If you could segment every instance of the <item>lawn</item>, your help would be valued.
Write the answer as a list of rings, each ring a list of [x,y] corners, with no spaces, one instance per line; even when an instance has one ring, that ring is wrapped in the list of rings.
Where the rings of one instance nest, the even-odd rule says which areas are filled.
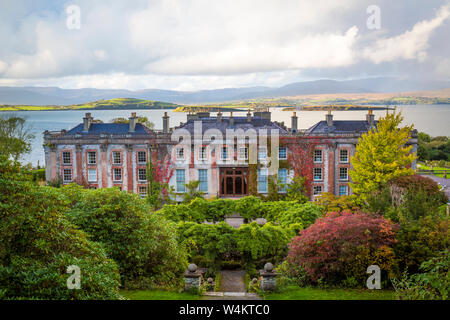
[[[128,290],[121,290],[121,295],[128,299],[133,300],[198,300],[200,296],[185,292],[180,293],[175,291],[155,290],[138,290],[134,291]]]
[[[433,169],[433,174],[438,177],[442,177],[441,178],[444,176],[443,171],[446,170],[447,172],[447,178],[449,178],[450,176],[450,170],[449,168],[434,166]],[[417,166],[419,171],[424,170],[431,170],[431,167],[423,164],[418,164]],[[435,171],[437,171],[440,173],[435,173]]]
[[[324,289],[293,286],[289,286],[278,290],[280,292],[265,294],[265,300],[392,300],[396,299],[394,291],[386,290],[353,289]]]

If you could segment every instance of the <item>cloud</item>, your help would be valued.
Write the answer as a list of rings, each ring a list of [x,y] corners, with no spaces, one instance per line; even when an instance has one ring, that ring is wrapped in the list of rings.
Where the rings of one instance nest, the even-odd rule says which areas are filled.
[[[376,40],[375,44],[364,49],[363,52],[363,57],[375,63],[388,62],[403,59],[415,59],[421,62],[425,60],[427,56],[427,50],[429,46],[428,42],[434,30],[441,26],[447,19],[450,15],[450,3],[448,5],[441,7],[436,16],[430,20],[426,20],[416,23],[411,30],[409,30],[404,33],[394,37],[387,38]]]
[[[425,4],[412,0],[413,4],[409,5],[379,0],[382,16],[382,31],[366,30],[367,8],[372,0],[320,0],[310,1],[288,0],[279,1],[241,0],[218,1],[202,0],[134,0],[132,6],[124,1],[76,0],[81,10],[81,28],[73,31],[67,28],[66,6],[55,0],[42,3],[24,0],[16,0],[11,6],[0,2],[0,37],[2,41],[0,48],[0,84],[23,85],[49,85],[67,87],[127,88],[131,89],[158,88],[189,90],[208,88],[262,85],[277,86],[300,80],[312,80],[313,76],[343,78],[362,76],[406,74],[419,64],[430,76],[450,77],[446,62],[439,63],[435,60],[448,55],[449,47],[433,44],[433,36],[439,35],[437,42],[449,34],[441,32],[450,12],[449,5],[442,7],[437,13],[430,10],[442,4],[443,0],[430,0]],[[406,18],[398,17],[400,11]]]

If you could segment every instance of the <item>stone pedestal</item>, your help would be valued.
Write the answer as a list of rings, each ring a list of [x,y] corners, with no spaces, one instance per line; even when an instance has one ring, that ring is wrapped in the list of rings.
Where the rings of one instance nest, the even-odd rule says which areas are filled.
[[[201,270],[199,270],[195,264],[191,264],[188,266],[188,270],[184,273],[185,281],[185,289],[186,291],[195,290],[200,290],[201,283],[201,279],[202,275]]]
[[[260,270],[261,282],[260,286],[262,291],[274,291],[276,288],[276,279],[277,273],[273,269],[273,264],[271,263],[266,263],[264,267],[264,270]]]

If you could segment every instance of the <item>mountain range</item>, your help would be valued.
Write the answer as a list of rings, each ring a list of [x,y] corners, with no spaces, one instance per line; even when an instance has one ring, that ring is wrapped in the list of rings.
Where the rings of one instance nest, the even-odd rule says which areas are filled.
[[[263,98],[272,98],[312,94],[359,93],[387,93],[435,90],[450,88],[450,81],[422,81],[380,77],[378,78],[370,78],[340,81],[336,80],[322,80],[299,82],[292,83],[281,87],[268,87],[262,86],[191,91],[183,91],[151,89],[138,90],[134,91],[123,89],[98,89],[94,88],[72,89],[64,89],[56,87],[16,87],[0,86],[0,104],[21,105],[70,105],[105,99],[122,98],[133,98],[167,102],[181,104],[212,103]]]

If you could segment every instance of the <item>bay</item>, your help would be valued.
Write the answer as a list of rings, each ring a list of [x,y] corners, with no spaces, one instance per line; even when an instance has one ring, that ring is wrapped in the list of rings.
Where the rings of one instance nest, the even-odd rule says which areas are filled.
[[[64,129],[68,130],[72,128],[83,121],[82,118],[86,112],[90,112],[95,119],[99,119],[106,122],[118,117],[129,117],[132,111],[141,116],[146,116],[149,120],[155,124],[155,129],[162,129],[162,117],[166,111],[170,117],[170,127],[178,126],[182,122],[186,122],[186,113],[174,112],[171,110],[93,110],[89,111],[83,110],[68,110],[66,111],[29,111],[1,112],[0,116],[11,114],[26,118],[28,124],[31,132],[36,136],[32,143],[32,150],[30,154],[26,155],[22,162],[27,163],[31,162],[35,166],[39,163],[42,167],[44,163],[43,134],[44,130],[57,131]],[[415,128],[432,136],[450,136],[450,105],[407,105],[397,107],[397,110],[401,111],[404,117],[404,124],[413,124]],[[326,111],[297,111],[299,129],[307,129],[319,121],[325,119]],[[364,120],[367,111],[332,111],[335,120]],[[274,108],[271,109],[273,121],[284,122],[290,128],[292,112]],[[376,119],[385,114],[385,111],[374,111]],[[233,116],[245,116],[246,112],[233,112]],[[224,116],[229,116],[229,112],[224,112]]]

